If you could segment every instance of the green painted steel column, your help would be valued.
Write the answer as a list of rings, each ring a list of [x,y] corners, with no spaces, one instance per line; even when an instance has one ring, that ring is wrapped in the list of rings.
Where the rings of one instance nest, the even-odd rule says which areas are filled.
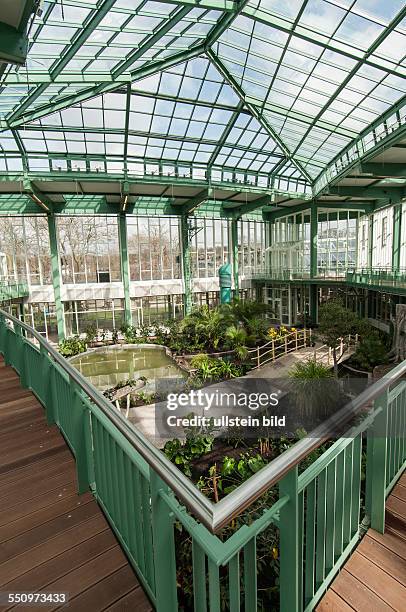
[[[190,247],[189,233],[188,218],[187,214],[183,214],[180,216],[181,224],[181,232],[182,254],[182,268],[184,287],[184,308],[185,314],[189,314],[192,309],[192,297],[191,274]]]
[[[318,321],[318,289],[317,285],[311,284],[309,288],[309,301],[310,313],[309,311],[310,322],[312,325],[316,325]]]
[[[63,306],[61,299],[61,280],[59,256],[58,248],[55,216],[52,214],[48,214],[47,218],[48,222],[48,229],[50,245],[51,264],[52,272],[52,279],[54,292],[56,311],[58,338],[61,341],[65,336],[65,326]]]
[[[370,269],[372,268],[373,254],[373,235],[374,217],[372,213],[369,217],[368,224],[368,253],[367,268]]]
[[[128,325],[132,325],[131,301],[130,298],[130,274],[128,252],[126,217],[124,213],[118,215],[120,251],[120,256],[121,272],[124,291],[125,309],[125,323]]]
[[[311,207],[310,224],[310,274],[311,278],[317,277],[317,257],[318,259],[317,250],[318,221],[318,216],[317,207],[313,203]]]
[[[400,268],[401,241],[401,235],[402,213],[402,202],[394,206],[393,215],[393,233],[392,256],[392,268],[393,272],[399,272]]]
[[[231,252],[233,273],[234,289],[234,297],[238,299],[239,293],[239,265],[238,242],[238,218],[231,218]]]

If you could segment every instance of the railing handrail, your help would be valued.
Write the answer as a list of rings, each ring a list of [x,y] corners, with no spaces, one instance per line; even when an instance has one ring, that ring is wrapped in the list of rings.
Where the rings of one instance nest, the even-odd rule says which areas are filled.
[[[237,516],[266,491],[328,439],[332,428],[340,429],[368,403],[380,395],[406,372],[406,361],[398,365],[354,399],[349,402],[334,415],[251,477],[223,499],[215,504],[206,497],[195,486],[175,465],[140,432],[131,426],[126,420],[95,387],[91,384],[35,330],[15,317],[0,309],[0,315],[26,331],[35,338],[38,342],[69,376],[88,396],[91,400],[107,417],[184,504],[205,526],[210,532],[215,533]]]

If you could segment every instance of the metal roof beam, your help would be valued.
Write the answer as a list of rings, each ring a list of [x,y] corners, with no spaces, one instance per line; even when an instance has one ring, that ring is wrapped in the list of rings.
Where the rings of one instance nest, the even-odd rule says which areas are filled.
[[[380,177],[406,178],[406,163],[397,163],[375,162],[366,162],[361,164],[360,173]]]
[[[222,209],[226,215],[231,217],[237,219],[246,214],[248,214],[273,203],[274,199],[274,194],[270,194],[256,199],[256,200],[244,203],[232,201],[226,201],[222,203]]]
[[[263,211],[263,217],[265,221],[273,221],[281,217],[298,213],[308,210],[315,204],[310,201],[304,203],[279,209],[274,211]]]
[[[406,188],[399,187],[375,186],[370,187],[350,186],[337,186],[335,187],[330,187],[329,194],[333,194],[345,197],[361,197],[367,200],[387,200],[390,202],[399,202],[402,198],[406,197]]]
[[[43,210],[48,214],[53,211],[53,204],[52,200],[38,188],[34,184],[33,182],[28,179],[24,179],[23,184],[26,194]]]

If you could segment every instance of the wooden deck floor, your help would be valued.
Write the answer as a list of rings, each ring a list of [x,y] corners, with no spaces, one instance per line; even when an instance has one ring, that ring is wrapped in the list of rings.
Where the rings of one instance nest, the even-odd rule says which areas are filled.
[[[386,505],[386,526],[384,536],[370,528],[332,584],[326,594],[317,607],[317,612],[350,612],[354,611],[365,612],[406,611],[406,473],[404,473],[388,498]]]
[[[152,607],[102,513],[91,494],[87,493],[79,497],[76,493],[74,461],[57,427],[48,427],[44,417],[44,410],[31,392],[21,388],[16,373],[0,360],[0,592],[40,591],[69,593],[69,603],[58,607],[72,611],[88,612],[136,610],[140,612],[151,611]],[[43,605],[34,609],[46,611],[57,609],[58,605]],[[0,611],[24,609],[17,606],[0,605]]]

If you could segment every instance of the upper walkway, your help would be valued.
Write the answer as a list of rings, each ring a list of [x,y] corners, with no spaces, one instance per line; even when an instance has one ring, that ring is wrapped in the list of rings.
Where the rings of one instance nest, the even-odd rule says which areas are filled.
[[[317,607],[317,612],[349,612],[353,611],[362,612],[369,610],[373,612],[381,612],[395,610],[399,612],[406,609],[406,474],[403,474],[386,501],[386,508],[385,533],[381,534],[373,529],[369,529],[367,533],[342,569]]]
[[[0,362],[0,591],[4,593],[13,592],[32,592],[68,593],[69,600],[67,605],[53,604],[34,608],[48,611],[62,608],[80,612],[86,609],[90,612],[135,610],[145,612],[152,610],[151,606],[95,499],[90,492],[77,496],[75,462],[57,426],[47,426],[44,410],[31,391],[21,388],[18,376],[11,367],[6,367],[1,357]],[[0,611],[23,609],[19,606],[0,605]]]

